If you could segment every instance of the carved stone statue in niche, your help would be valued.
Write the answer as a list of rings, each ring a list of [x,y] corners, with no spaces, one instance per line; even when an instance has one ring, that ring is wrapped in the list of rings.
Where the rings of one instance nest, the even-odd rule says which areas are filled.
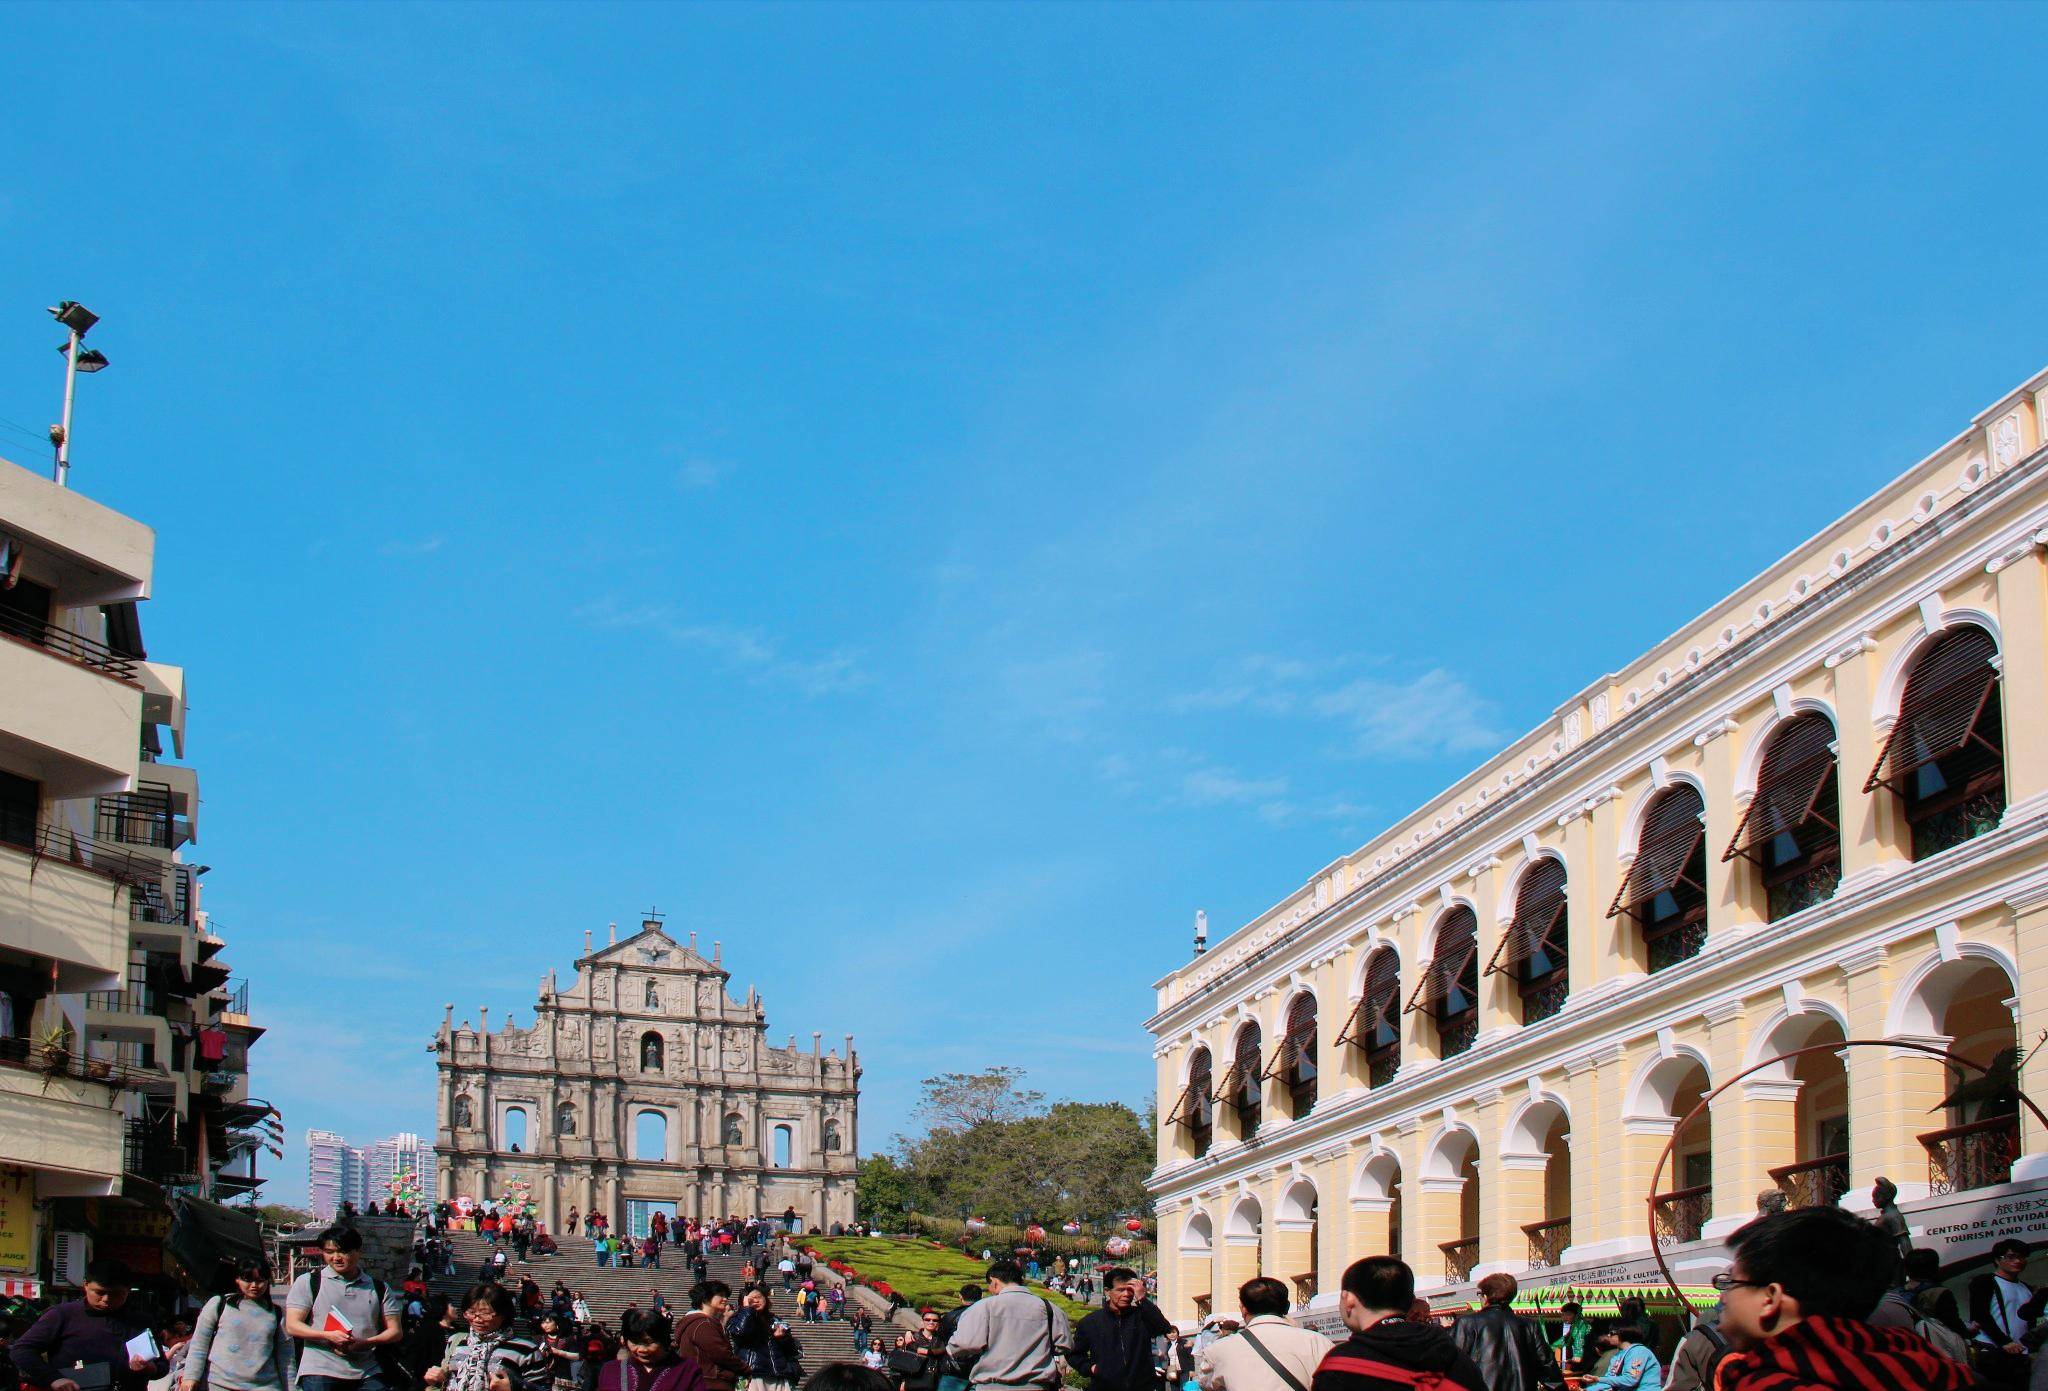
[[[472,1101],[466,1094],[458,1094],[454,1099],[452,1105],[452,1126],[463,1129],[472,1128],[474,1123]]]
[[[728,1114],[725,1119],[723,1128],[722,1143],[729,1147],[742,1147],[745,1143],[741,1116],[735,1114]]]
[[[640,1064],[643,1071],[661,1071],[663,1067],[663,1045],[659,1036],[651,1032],[642,1039],[640,1053]]]
[[[645,982],[644,999],[644,1004],[647,1009],[658,1010],[662,1007],[659,988],[657,981],[651,978]]]
[[[565,1102],[557,1105],[556,1120],[556,1129],[559,1136],[574,1136],[576,1132],[576,1118],[575,1109],[572,1104]]]

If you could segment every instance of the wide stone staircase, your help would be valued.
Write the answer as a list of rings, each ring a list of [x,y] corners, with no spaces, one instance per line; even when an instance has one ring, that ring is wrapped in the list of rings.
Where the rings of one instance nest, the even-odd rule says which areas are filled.
[[[510,1261],[505,1282],[513,1285],[523,1275],[531,1275],[547,1298],[557,1280],[584,1296],[595,1320],[616,1333],[628,1305],[647,1310],[658,1290],[675,1317],[690,1309],[688,1291],[696,1281],[680,1247],[665,1246],[662,1267],[599,1267],[589,1239],[564,1236],[556,1253],[519,1262],[509,1245],[504,1247]],[[763,1247],[755,1261],[767,1268],[768,1283],[775,1311],[791,1328],[801,1346],[803,1367],[807,1374],[829,1364],[858,1362],[852,1329],[844,1319],[806,1324],[799,1319],[794,1292],[784,1292]],[[429,1290],[456,1299],[473,1284],[494,1247],[472,1230],[458,1230],[447,1234],[458,1274],[430,1277]],[[735,1253],[708,1257],[709,1275],[739,1291],[744,1259]],[[902,1329],[884,1331],[879,1298],[864,1290],[849,1290],[846,1310],[850,1314],[855,1299],[873,1300],[877,1339],[892,1340]],[[820,1265],[816,1273],[821,1282],[829,1275]]]

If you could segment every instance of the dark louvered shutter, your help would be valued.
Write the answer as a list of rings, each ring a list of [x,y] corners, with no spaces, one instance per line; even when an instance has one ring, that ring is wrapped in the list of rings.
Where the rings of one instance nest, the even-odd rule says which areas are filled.
[[[1542,951],[1559,965],[1565,958],[1567,927],[1567,875],[1564,865],[1556,859],[1542,858],[1525,871],[1517,896],[1516,911],[1487,970],[1511,972],[1523,962]]]
[[[1912,773],[1975,744],[1980,752],[2002,757],[2002,732],[1986,716],[1995,706],[1997,685],[1996,648],[1990,634],[1980,628],[1965,625],[1945,634],[1920,660],[1908,681],[1897,721],[1863,789],[1867,792],[1886,785],[1905,794]]]
[[[1723,859],[1745,856],[1767,866],[1786,855],[1769,855],[1769,846],[1780,837],[1800,838],[1800,833],[1816,822],[1831,832],[1835,827],[1836,808],[1819,806],[1822,792],[1832,784],[1834,727],[1824,715],[1806,714],[1794,718],[1774,734],[1763,761],[1757,790]]]
[[[1678,885],[1705,835],[1703,798],[1695,787],[1681,782],[1659,793],[1647,811],[1635,859],[1607,916],[1637,910],[1639,906]]]

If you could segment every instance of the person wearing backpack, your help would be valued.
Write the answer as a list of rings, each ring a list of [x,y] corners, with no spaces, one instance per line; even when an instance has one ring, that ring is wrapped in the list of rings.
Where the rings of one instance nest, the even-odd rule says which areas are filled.
[[[286,1331],[299,1342],[298,1391],[393,1391],[378,1354],[394,1347],[403,1337],[403,1302],[401,1294],[362,1269],[362,1236],[354,1227],[335,1225],[322,1232],[318,1241],[325,1264],[300,1276],[292,1286],[286,1302]]]
[[[1305,1391],[1332,1343],[1323,1335],[1295,1326],[1287,1316],[1290,1301],[1285,1285],[1270,1277],[1259,1277],[1242,1284],[1237,1296],[1244,1320],[1236,1333],[1214,1340],[1204,1348],[1194,1369],[1194,1381],[1202,1391]]]
[[[1352,1336],[1325,1356],[1313,1379],[1311,1391],[1490,1391],[1476,1364],[1434,1323],[1410,1322],[1406,1316],[1415,1299],[1415,1274],[1403,1261],[1391,1256],[1374,1256],[1355,1262],[1343,1273],[1338,1312]]]
[[[1730,1354],[1731,1346],[1718,1326],[1720,1309],[1718,1304],[1700,1312],[1694,1326],[1681,1341],[1674,1356],[1664,1391],[1712,1391],[1715,1385],[1718,1365]]]
[[[215,1296],[202,1307],[186,1354],[179,1383],[180,1391],[196,1391],[202,1387],[231,1391],[294,1391],[297,1371],[296,1348],[271,1297],[272,1271],[267,1259],[253,1258],[240,1261],[235,1274],[236,1293]]]
[[[1868,1320],[1874,1325],[1901,1328],[1920,1334],[1953,1362],[1969,1363],[1969,1335],[1954,1293],[1938,1283],[1939,1253],[1927,1248],[1913,1248],[1905,1258],[1905,1282],[1900,1288],[1888,1291]]]

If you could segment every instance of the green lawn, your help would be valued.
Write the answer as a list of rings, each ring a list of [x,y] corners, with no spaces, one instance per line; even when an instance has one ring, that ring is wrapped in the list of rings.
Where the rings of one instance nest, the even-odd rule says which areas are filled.
[[[852,1266],[866,1282],[887,1282],[912,1308],[929,1304],[944,1311],[959,1303],[959,1287],[966,1282],[981,1283],[987,1266],[952,1249],[935,1247],[918,1240],[846,1237],[806,1237],[806,1242],[814,1246],[826,1259],[837,1259]],[[1091,1309],[1035,1284],[1032,1291],[1053,1300],[1076,1322]]]

